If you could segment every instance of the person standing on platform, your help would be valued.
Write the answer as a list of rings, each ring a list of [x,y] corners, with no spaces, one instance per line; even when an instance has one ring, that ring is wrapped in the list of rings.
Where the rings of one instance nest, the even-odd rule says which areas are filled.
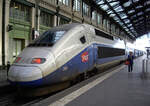
[[[127,61],[129,61],[128,70],[128,72],[132,72],[133,68],[133,62],[134,64],[133,59],[134,59],[133,52],[129,52],[129,53]]]

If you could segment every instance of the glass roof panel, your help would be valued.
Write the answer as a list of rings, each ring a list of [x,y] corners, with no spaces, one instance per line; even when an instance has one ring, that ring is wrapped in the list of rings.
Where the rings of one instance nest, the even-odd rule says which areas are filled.
[[[129,29],[128,28],[124,30],[126,30],[128,33]]]
[[[128,18],[127,14],[128,14],[134,13],[136,11],[134,10],[129,10],[128,13],[126,14],[123,7],[122,6],[126,7],[125,8],[133,4],[132,3],[132,2],[131,0],[127,0],[127,2],[125,2],[121,7],[120,2],[122,1],[116,0],[95,0],[96,2],[99,6],[99,7],[105,11],[106,11],[107,14],[111,17],[118,23],[119,23],[119,25],[123,27],[130,35],[134,32],[133,31],[135,32],[134,27],[132,33],[130,31],[132,30],[128,29],[128,27],[132,27],[132,24],[131,24],[129,19]],[[134,14],[136,15],[134,15],[130,17],[134,18],[138,15]],[[137,2],[140,0],[134,0],[133,2]],[[112,11],[110,7],[114,8],[113,9]],[[139,8],[141,8],[141,6],[136,7]],[[109,3],[109,5],[106,4]],[[138,13],[141,14],[143,13]],[[121,18],[122,20],[119,19]]]
[[[135,23],[139,20],[133,20],[134,24]]]
[[[125,29],[128,27],[124,26],[122,27]]]
[[[116,14],[110,14],[110,17],[112,17],[116,16]]]
[[[133,33],[137,34],[135,30],[133,30]]]
[[[123,11],[119,11],[118,13],[117,11],[118,15],[123,14],[125,13]]]
[[[150,11],[150,8],[148,8],[145,10],[146,12]]]
[[[122,27],[123,23],[122,22],[119,23]]]
[[[131,35],[131,32],[128,33]]]
[[[122,7],[120,6],[117,7],[113,9],[117,12],[122,11],[123,11]]]
[[[144,20],[139,22],[142,24],[144,24]]]
[[[135,28],[131,27],[130,26],[130,30],[133,30]]]
[[[138,26],[139,24],[140,23],[136,23],[135,26]]]
[[[136,10],[132,10],[128,11],[128,14],[134,13],[135,11]]]
[[[127,7],[131,5],[131,2],[129,1],[125,3],[122,5],[125,7]]]
[[[141,17],[137,20],[143,20],[144,18],[145,17]]]
[[[133,15],[132,17],[131,15],[131,19],[135,18],[136,16],[137,15]]]
[[[140,12],[136,14],[139,16],[144,14],[142,13],[144,12]]]
[[[113,2],[109,4],[112,6],[112,7],[120,3],[118,2]]]
[[[138,2],[140,0],[133,0],[134,3]]]
[[[118,22],[122,22],[119,20],[115,21]]]
[[[133,25],[131,24],[126,25],[129,27],[130,27]]]
[[[109,2],[115,1],[113,0],[106,0]]]
[[[118,20],[119,18],[115,16],[114,18],[113,16],[114,20]]]
[[[102,5],[101,8],[106,11],[107,10],[110,8],[106,5]]]
[[[147,5],[149,5],[150,3],[150,1],[147,1]]]
[[[121,19],[123,19],[127,18],[127,15],[123,13],[124,14],[120,14]]]
[[[111,11],[107,11],[107,14],[112,14],[114,12],[110,10]]]
[[[125,27],[125,25],[122,25],[122,27]]]
[[[140,6],[136,6],[136,9],[142,8],[144,6],[138,5]]]
[[[96,2],[98,5],[103,4],[104,4],[104,1],[102,0],[98,1],[100,0],[96,0]]]
[[[125,19],[124,21],[126,24],[131,22],[130,21],[129,19]]]

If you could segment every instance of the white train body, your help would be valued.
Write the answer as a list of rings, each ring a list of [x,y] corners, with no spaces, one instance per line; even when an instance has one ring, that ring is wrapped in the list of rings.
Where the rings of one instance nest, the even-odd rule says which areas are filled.
[[[99,67],[103,65],[108,65],[108,63],[118,62],[125,59],[125,48],[124,41],[111,39],[114,37],[109,36],[103,32],[90,25],[84,24],[68,24],[70,25],[65,25],[53,28],[47,32],[45,32],[45,35],[42,35],[38,38],[31,44],[23,50],[23,51],[17,58],[13,64],[10,68],[8,75],[8,78],[11,83],[15,85],[31,87],[43,86],[58,83],[69,80],[82,73],[84,73],[91,70],[95,67]],[[54,39],[53,39],[49,36],[52,36],[54,33]],[[43,43],[41,39],[45,39],[43,41]],[[53,43],[48,41],[51,41],[52,39]],[[103,34],[103,36],[100,35]],[[47,38],[45,37],[48,36]]]

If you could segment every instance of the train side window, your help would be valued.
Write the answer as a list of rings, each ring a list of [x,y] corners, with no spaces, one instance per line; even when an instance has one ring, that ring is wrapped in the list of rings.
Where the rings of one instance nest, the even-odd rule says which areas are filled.
[[[82,36],[80,39],[80,40],[83,45],[86,41],[85,36]]]
[[[95,28],[95,32],[96,36],[98,36],[106,38],[110,40],[114,40],[113,36],[107,34],[103,32],[96,29]]]
[[[126,50],[117,48],[105,47],[98,47],[98,58],[105,58],[110,57],[121,56],[125,55],[125,51]]]

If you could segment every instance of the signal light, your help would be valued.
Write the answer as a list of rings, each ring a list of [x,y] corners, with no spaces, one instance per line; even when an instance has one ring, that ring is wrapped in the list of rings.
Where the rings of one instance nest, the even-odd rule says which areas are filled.
[[[41,64],[45,62],[47,60],[44,58],[36,58],[32,59],[32,62],[30,63],[35,64]]]

